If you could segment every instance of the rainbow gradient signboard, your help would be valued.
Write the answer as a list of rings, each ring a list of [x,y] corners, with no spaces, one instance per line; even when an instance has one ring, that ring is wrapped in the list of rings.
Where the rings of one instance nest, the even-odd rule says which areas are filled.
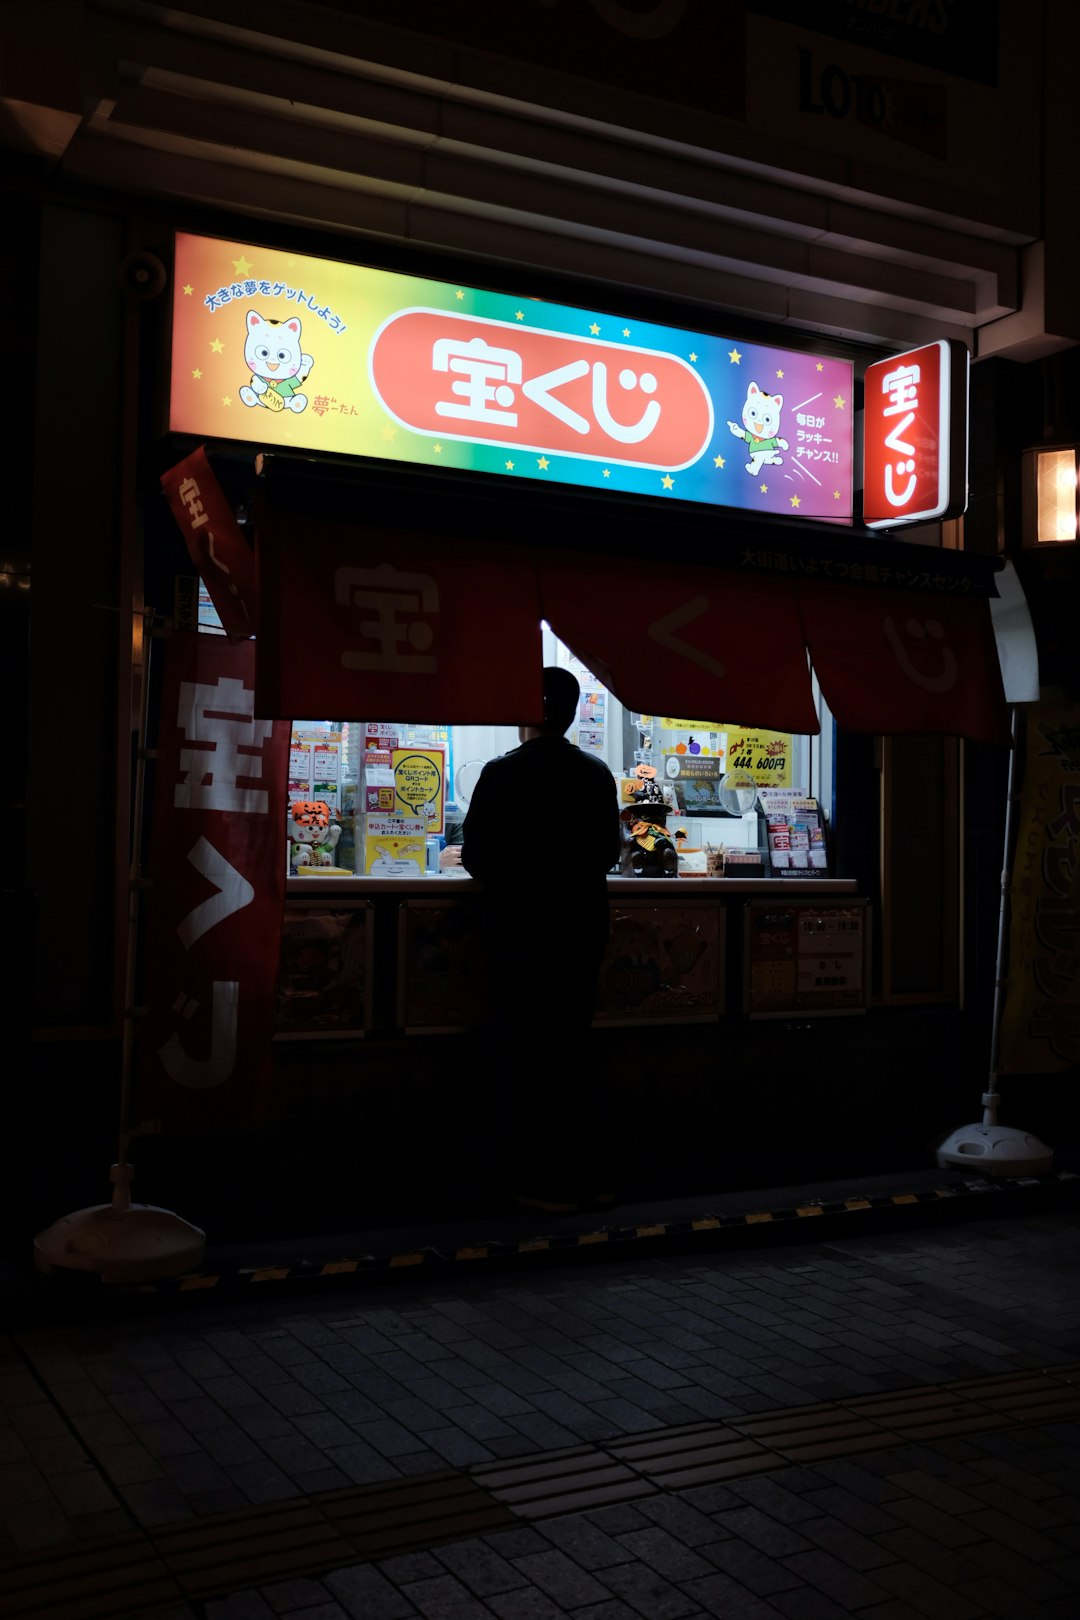
[[[234,242],[177,234],[175,248],[169,430],[204,437],[457,469],[843,523],[852,517],[853,373],[848,361],[654,325],[609,311],[581,309]]]

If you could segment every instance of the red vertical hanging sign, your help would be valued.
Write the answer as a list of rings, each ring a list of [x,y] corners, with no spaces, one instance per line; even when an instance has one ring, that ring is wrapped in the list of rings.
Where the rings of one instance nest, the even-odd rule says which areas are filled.
[[[181,631],[167,641],[149,865],[141,1114],[161,1119],[166,1128],[197,1129],[251,1124],[266,1112],[271,1098],[273,1003],[279,959],[285,883],[284,842],[289,725],[254,718],[254,644]]]
[[[967,495],[969,355],[961,341],[944,339],[870,365],[864,377],[864,471],[863,518],[868,528],[883,528],[954,517],[965,511]]]

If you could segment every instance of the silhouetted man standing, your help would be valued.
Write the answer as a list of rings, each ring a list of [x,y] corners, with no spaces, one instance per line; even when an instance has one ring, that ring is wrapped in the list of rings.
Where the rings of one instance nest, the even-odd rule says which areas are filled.
[[[581,689],[570,671],[550,666],[543,671],[544,722],[519,728],[520,746],[486,765],[477,783],[464,825],[463,866],[486,887],[481,906],[489,968],[491,1078],[505,1122],[506,1171],[518,1202],[554,1212],[571,1209],[601,1194],[601,1087],[588,1045],[597,979],[609,932],[606,874],[619,859],[620,833],[615,780],[603,762],[579,750],[564,737],[576,714]]]

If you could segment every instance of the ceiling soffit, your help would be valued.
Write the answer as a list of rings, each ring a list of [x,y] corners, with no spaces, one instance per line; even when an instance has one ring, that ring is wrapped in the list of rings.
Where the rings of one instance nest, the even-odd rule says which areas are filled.
[[[463,88],[299,42],[165,8],[131,3],[87,7],[84,115],[65,124],[66,143],[49,153],[60,175],[100,186],[385,241],[584,277],[841,338],[900,347],[945,335],[975,345],[978,330],[1019,310],[1021,241],[993,228],[863,193],[833,177],[819,180]]]

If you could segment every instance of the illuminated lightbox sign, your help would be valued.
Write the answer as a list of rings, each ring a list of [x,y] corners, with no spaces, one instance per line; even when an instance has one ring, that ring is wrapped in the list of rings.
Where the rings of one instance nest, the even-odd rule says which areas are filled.
[[[967,442],[969,357],[965,345],[955,340],[941,340],[868,366],[864,381],[864,522],[872,528],[943,519],[960,515],[967,505]]]
[[[243,244],[178,234],[175,249],[169,430],[198,436],[468,470],[799,517],[850,522],[852,510],[852,366],[836,358],[701,335],[628,318]]]

